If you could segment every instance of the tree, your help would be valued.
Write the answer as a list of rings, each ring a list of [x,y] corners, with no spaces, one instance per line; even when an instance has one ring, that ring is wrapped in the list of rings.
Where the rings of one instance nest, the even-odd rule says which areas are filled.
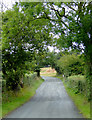
[[[60,73],[61,75],[60,67],[59,67],[57,62],[60,58],[61,57],[61,53],[57,53],[53,51],[51,53],[49,50],[45,57],[41,63],[41,66],[45,67],[46,66],[52,66],[50,67],[55,68],[55,69],[59,75]]]
[[[48,9],[44,10],[44,13],[42,17],[44,16],[44,18],[50,20],[50,22],[56,27],[52,27],[52,32],[59,35],[59,39],[56,39],[57,46],[58,46],[62,49],[63,47],[66,48],[72,47],[74,50],[76,46],[73,45],[73,42],[76,42],[77,46],[77,50],[78,49],[82,50],[80,46],[82,43],[84,47],[85,59],[85,61],[87,65],[87,68],[88,72],[86,73],[87,79],[87,83],[89,92],[90,92],[92,88],[91,89],[92,82],[91,84],[92,74],[92,57],[91,57],[92,52],[91,48],[92,50],[92,2],[86,2],[64,3],[60,2],[56,3],[53,2],[45,4],[46,7],[44,7]],[[92,99],[92,97],[90,93],[89,95],[89,99]],[[69,11],[67,11],[67,9],[68,7]]]
[[[41,51],[38,55],[38,53],[35,54],[35,59],[34,57],[31,63],[31,67],[30,65],[32,71],[37,72],[37,76],[40,77],[40,68],[42,68],[44,66],[43,61],[43,60],[45,57],[46,52],[45,54],[46,51],[42,53]]]
[[[82,55],[74,54],[69,54],[67,55],[68,54],[64,55],[57,61],[57,63],[60,68],[62,75],[64,74],[66,78],[67,77],[73,75],[84,74],[84,67],[85,63],[83,59]]]
[[[90,62],[90,69],[92,69],[91,56],[91,32],[92,26],[91,28],[92,8],[92,2],[83,2],[69,3],[55,2],[51,2],[49,3],[33,3],[33,5],[35,4],[35,8],[38,8],[34,11],[36,11],[36,13],[33,12],[34,16],[34,19],[32,20],[36,20],[43,19],[48,20],[49,24],[47,25],[51,26],[47,28],[50,29],[52,33],[57,34],[59,35],[59,39],[56,39],[57,46],[60,46],[61,50],[64,46],[64,48],[68,48],[70,47],[75,48],[75,45],[74,47],[73,42],[76,42],[78,44],[77,47],[77,48],[81,50],[81,48],[79,47],[82,43],[84,45],[85,49],[84,48],[85,55],[88,55],[87,59],[88,58]],[[32,3],[20,3],[26,7],[24,8],[30,10],[30,4]],[[67,10],[68,8],[69,10],[69,11]],[[88,22],[85,22],[86,21]]]
[[[87,76],[88,80],[87,81],[89,85],[88,86],[91,84],[92,72],[92,63],[91,58],[92,50],[91,52],[92,44],[92,40],[91,42],[92,36],[91,34],[92,30],[92,2],[83,2],[67,3],[57,2],[43,3],[37,2],[32,3],[24,2],[19,2],[21,3],[16,3],[16,4],[13,8],[13,10],[7,11],[3,20],[4,21],[3,30],[3,36],[5,43],[4,47],[5,46],[9,46],[10,45],[6,41],[8,37],[8,40],[17,40],[16,36],[18,35],[18,39],[19,41],[20,39],[22,44],[22,40],[23,40],[24,45],[21,44],[22,47],[26,45],[27,45],[26,50],[30,50],[32,53],[32,55],[36,53],[35,52],[43,51],[45,49],[44,45],[48,45],[49,44],[51,39],[50,36],[51,34],[49,33],[52,33],[59,36],[58,38],[54,38],[53,36],[54,41],[52,41],[52,43],[61,49],[63,48],[67,48],[72,47],[70,48],[75,49],[76,46],[79,51],[79,49],[82,50],[80,46],[82,44],[84,47],[83,51],[84,49],[85,58],[88,68],[88,72]],[[74,46],[73,43],[74,41],[77,45]],[[10,17],[13,15],[15,17]],[[9,15],[8,19],[7,16],[7,15]],[[69,10],[69,11],[67,10],[68,8]],[[21,48],[21,47],[17,47],[20,48]]]
[[[13,8],[12,10],[7,10],[6,12],[2,13],[3,18],[2,35],[2,69],[4,76],[6,80],[6,85],[8,89],[16,90],[20,82],[20,80],[21,76],[25,73],[26,65],[26,61],[30,61],[30,63],[37,52],[38,54],[45,51],[48,48],[44,47],[49,44],[51,44],[51,38],[49,34],[49,32],[45,26],[47,25],[47,21],[39,20],[32,21],[32,20],[29,21],[30,18],[33,18],[33,14],[28,11],[25,10],[25,13],[21,12],[19,8],[18,3],[16,3]],[[33,8],[34,10],[34,7]]]

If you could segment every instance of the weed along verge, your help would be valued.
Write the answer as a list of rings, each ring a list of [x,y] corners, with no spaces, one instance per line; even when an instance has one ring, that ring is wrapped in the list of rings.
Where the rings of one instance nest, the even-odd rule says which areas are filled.
[[[32,75],[30,76],[29,74],[29,78],[27,75],[24,79],[25,84],[23,88],[22,88],[18,91],[15,93],[12,91],[4,91],[2,95],[2,102],[3,100],[2,105],[2,117],[5,117],[6,115],[14,110],[25,103],[25,102],[29,101],[32,96],[34,96],[36,89],[41,85],[44,80],[40,77],[38,78],[35,74],[34,76]]]
[[[80,81],[81,78],[81,81],[84,81],[84,77],[82,76],[73,76],[69,77],[65,80],[62,76],[57,76],[58,79],[59,77],[62,81],[68,94],[72,99],[74,103],[80,112],[83,116],[85,118],[90,118],[90,101],[89,103],[85,95],[85,90],[80,92],[78,86],[76,85],[80,82],[77,81]],[[73,79],[74,82],[72,82]]]

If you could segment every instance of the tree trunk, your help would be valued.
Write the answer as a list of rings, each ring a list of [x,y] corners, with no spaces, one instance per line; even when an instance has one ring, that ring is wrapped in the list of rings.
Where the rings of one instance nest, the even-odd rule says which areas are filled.
[[[40,77],[40,70],[37,70],[37,77]]]

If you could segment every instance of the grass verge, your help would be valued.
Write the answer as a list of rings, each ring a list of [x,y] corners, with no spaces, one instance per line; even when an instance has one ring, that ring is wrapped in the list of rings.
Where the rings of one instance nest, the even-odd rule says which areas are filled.
[[[40,78],[37,79],[33,81],[35,82],[32,82],[32,86],[30,87],[25,87],[22,89],[21,90],[18,94],[17,92],[17,97],[16,95],[10,96],[9,101],[5,102],[2,102],[2,116],[3,118],[9,113],[15,109],[22,105],[29,100],[30,100],[31,97],[34,96],[36,89],[41,85],[44,80]]]
[[[56,76],[61,79],[69,96],[70,96],[78,109],[85,119],[86,118],[90,118],[90,102],[87,101],[86,97],[81,94],[75,94],[73,90],[70,88],[68,86],[67,82],[64,82],[63,78],[59,76]]]

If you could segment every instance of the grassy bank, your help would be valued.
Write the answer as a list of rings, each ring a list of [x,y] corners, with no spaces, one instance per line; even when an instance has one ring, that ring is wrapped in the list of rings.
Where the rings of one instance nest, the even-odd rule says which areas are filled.
[[[15,93],[15,94],[11,92],[10,98],[9,96],[7,101],[4,100],[2,104],[2,117],[3,117],[9,113],[23,104],[29,100],[30,100],[31,97],[34,96],[36,89],[42,84],[43,80],[44,79],[39,78],[35,78],[37,79],[33,80],[31,86],[27,87],[29,86],[26,86],[20,90],[20,92]]]
[[[90,118],[90,102],[88,102],[87,98],[83,95],[79,93],[76,94],[74,90],[72,88],[71,89],[66,81],[65,83],[65,79],[64,81],[63,78],[60,76],[56,76],[62,80],[64,85],[66,90],[68,94],[72,99],[76,106],[80,112],[80,114],[81,112],[85,119],[86,118]]]

